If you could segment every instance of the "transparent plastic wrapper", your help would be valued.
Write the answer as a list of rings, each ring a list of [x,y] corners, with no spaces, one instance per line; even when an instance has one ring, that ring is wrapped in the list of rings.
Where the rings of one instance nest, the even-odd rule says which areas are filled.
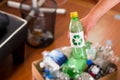
[[[111,73],[116,71],[117,70],[117,66],[120,61],[120,58],[114,54],[114,52],[112,48],[112,41],[111,40],[107,40],[105,45],[101,45],[97,43],[98,44],[93,45],[94,49],[95,47],[96,53],[96,57],[97,58],[93,59],[93,63],[96,64],[101,68],[102,68],[103,72],[103,76],[104,76]]]
[[[62,64],[64,64],[67,60],[71,53],[72,49],[71,47],[61,47],[63,48],[58,48],[51,51],[45,51],[41,54],[43,54],[43,60],[44,61],[40,62],[40,67],[45,69],[49,70],[49,75],[46,75],[46,73],[43,74],[47,76],[44,76],[46,80],[69,80],[70,79],[68,75],[60,71]]]

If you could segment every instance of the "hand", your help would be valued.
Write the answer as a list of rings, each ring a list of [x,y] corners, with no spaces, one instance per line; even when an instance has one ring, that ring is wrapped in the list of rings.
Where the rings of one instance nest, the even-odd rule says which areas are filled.
[[[98,20],[91,18],[93,17],[86,17],[88,16],[85,17],[81,19],[80,20],[83,26],[85,37],[85,41],[88,37],[88,33],[91,29],[92,31],[92,29],[95,25],[97,21]]]

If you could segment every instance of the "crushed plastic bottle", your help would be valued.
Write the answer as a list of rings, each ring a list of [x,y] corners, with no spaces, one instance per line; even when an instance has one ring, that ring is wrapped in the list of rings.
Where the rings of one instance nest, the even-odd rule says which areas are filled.
[[[40,66],[41,68],[48,67],[52,68],[54,70],[59,70],[63,63],[64,64],[67,60],[68,58],[71,53],[71,47],[62,47],[64,48],[52,50],[51,52],[44,52],[43,55],[44,56],[43,60],[40,64]]]
[[[104,72],[105,76],[106,75],[111,73],[117,71],[117,67],[114,63],[110,63],[105,67]]]
[[[50,70],[46,68],[44,70],[44,75],[43,75],[45,79],[50,80],[70,80],[70,77],[66,74],[62,72],[59,70],[56,71]]]
[[[85,47],[86,45],[86,51],[87,59],[91,59],[92,60],[96,59],[97,55],[97,53],[96,55],[97,51],[95,47],[96,46],[93,46],[91,42],[87,41]]]
[[[88,67],[87,71],[90,75],[96,79],[98,79],[103,76],[103,72],[102,68],[98,65],[92,62],[92,60],[87,60],[87,63],[89,67]]]
[[[95,80],[91,75],[86,72],[84,72],[78,76],[76,80]]]
[[[76,77],[84,71],[87,66],[86,61],[85,59],[79,59],[69,58],[69,59],[62,67],[62,71],[68,75],[71,77],[69,78],[76,79]]]

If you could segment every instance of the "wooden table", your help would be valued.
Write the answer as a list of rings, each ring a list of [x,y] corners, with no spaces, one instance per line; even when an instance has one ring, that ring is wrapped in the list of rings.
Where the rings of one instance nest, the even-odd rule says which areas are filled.
[[[65,8],[67,11],[67,13],[63,15],[58,14],[56,18],[55,33],[55,39],[54,43],[49,46],[45,48],[39,49],[34,49],[28,46],[26,46],[26,60],[24,64],[20,67],[20,70],[25,71],[23,70],[27,70],[27,72],[23,74],[27,74],[24,76],[25,75],[20,75],[23,76],[22,80],[25,76],[26,77],[30,78],[27,80],[31,79],[30,74],[31,76],[31,72],[29,71],[31,68],[31,67],[27,65],[31,65],[32,61],[36,60],[42,57],[40,53],[45,50],[51,50],[60,47],[65,46],[69,46],[68,32],[68,28],[70,20],[69,13],[72,11],[78,11],[79,13],[79,18],[81,18],[85,16],[90,10],[94,5],[87,2],[85,2],[82,0],[68,0],[68,2],[58,7],[63,8]],[[99,21],[95,26],[94,29],[89,32],[89,35],[88,40],[94,43],[99,43],[103,45],[105,45],[106,40],[112,40],[112,46],[114,50],[116,55],[120,56],[120,36],[119,38],[120,30],[120,20],[115,18],[115,15],[119,14],[119,12],[117,12],[110,10],[112,11],[107,12]],[[7,6],[1,8],[1,10],[14,14],[18,16],[21,16],[19,10],[14,8],[11,8]],[[11,80],[15,80],[15,76],[19,80],[21,79],[21,77],[19,77],[20,74],[16,72],[16,76],[15,74],[14,77],[10,78]],[[16,1],[22,1],[20,0],[13,0]],[[27,69],[25,68],[26,66],[27,68]]]

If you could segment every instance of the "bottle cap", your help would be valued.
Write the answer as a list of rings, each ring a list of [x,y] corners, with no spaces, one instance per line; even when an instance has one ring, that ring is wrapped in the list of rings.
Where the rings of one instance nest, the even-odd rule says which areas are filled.
[[[70,15],[71,18],[75,18],[78,17],[78,12],[74,11],[76,12],[71,12]]]
[[[45,67],[45,66],[44,62],[42,62],[39,64],[41,68]]]
[[[93,60],[87,60],[87,63],[89,67],[93,62],[91,61]]]

